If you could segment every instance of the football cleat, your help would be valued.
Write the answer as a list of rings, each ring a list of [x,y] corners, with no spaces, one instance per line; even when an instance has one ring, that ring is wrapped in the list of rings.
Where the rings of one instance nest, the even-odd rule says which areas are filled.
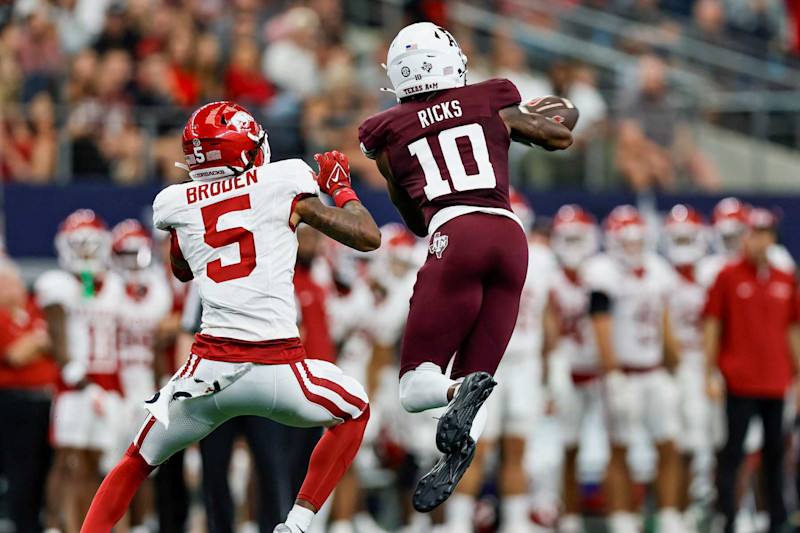
[[[431,471],[421,479],[413,496],[412,500],[413,508],[419,512],[430,512],[448,499],[473,460],[476,448],[475,441],[468,435],[462,441],[461,446],[452,453],[447,453],[443,455]]]
[[[469,435],[475,416],[490,394],[497,383],[493,380],[491,375],[485,372],[476,372],[466,376],[457,391],[455,397],[450,404],[446,412],[438,422],[436,437],[437,448],[444,453],[449,453],[460,448],[462,443]]]

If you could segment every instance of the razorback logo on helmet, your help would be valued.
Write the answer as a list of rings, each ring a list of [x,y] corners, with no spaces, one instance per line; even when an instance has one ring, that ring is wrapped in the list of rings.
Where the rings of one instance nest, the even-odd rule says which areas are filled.
[[[235,128],[238,132],[247,131],[251,129],[253,124],[255,121],[253,117],[247,113],[243,111],[237,111],[230,120],[230,125]]]

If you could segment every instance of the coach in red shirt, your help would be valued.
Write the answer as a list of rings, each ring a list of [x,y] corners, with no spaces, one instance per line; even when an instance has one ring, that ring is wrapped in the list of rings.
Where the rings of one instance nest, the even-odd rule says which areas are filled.
[[[797,367],[797,357],[800,353],[800,338],[797,282],[793,275],[770,266],[767,251],[775,244],[777,235],[777,219],[766,209],[753,209],[749,214],[749,230],[744,237],[741,257],[723,268],[709,292],[704,312],[708,393],[713,400],[721,400],[725,395],[728,439],[719,455],[718,474],[718,510],[725,518],[725,532],[733,532],[736,513],[735,490],[737,476],[743,457],[743,444],[751,416],[758,415],[764,427],[763,459],[764,489],[768,499],[771,533],[780,531],[786,520],[786,511],[782,493],[783,481],[783,444],[782,421],[785,395],[793,380]]]
[[[2,431],[0,438],[0,470],[4,472],[9,482],[8,500],[11,519],[18,533],[42,532],[39,516],[42,505],[45,481],[49,467],[51,453],[48,440],[51,390],[57,375],[56,365],[47,354],[50,344],[44,320],[32,300],[28,298],[24,285],[14,265],[4,257],[0,262],[0,427]]]

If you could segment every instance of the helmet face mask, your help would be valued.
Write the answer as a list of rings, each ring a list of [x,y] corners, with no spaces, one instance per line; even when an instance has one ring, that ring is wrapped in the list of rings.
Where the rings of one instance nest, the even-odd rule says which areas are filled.
[[[62,224],[55,238],[55,244],[58,255],[59,263],[62,269],[77,274],[87,273],[96,274],[105,271],[108,267],[111,249],[111,237],[103,221],[91,210],[82,209],[71,214]]]
[[[466,85],[467,59],[454,37],[443,28],[428,22],[422,22],[407,26],[400,31],[391,44],[388,51],[386,65],[387,72],[398,100],[412,95],[459,87]]]

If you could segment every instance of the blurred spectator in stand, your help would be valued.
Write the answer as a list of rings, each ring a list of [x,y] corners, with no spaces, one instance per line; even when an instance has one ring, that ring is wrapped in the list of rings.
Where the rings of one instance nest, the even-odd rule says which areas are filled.
[[[222,81],[222,71],[221,50],[219,40],[213,33],[207,32],[197,35],[194,59],[197,75],[200,81],[202,93],[202,99],[205,101],[216,101],[222,99],[224,94],[224,87]],[[256,65],[259,58],[256,57]]]
[[[124,5],[120,3],[115,3],[110,8],[108,12],[104,28],[94,45],[94,48],[100,55],[112,49],[120,49],[130,51],[135,51],[139,40],[139,35],[131,23],[132,20],[127,13]]]
[[[0,174],[3,180],[41,184],[50,181],[53,177],[56,169],[57,151],[57,138],[55,128],[55,107],[48,93],[38,93],[27,108],[28,116],[24,116],[22,109],[15,107],[10,110],[5,121],[0,122]]]
[[[762,464],[764,489],[770,516],[769,533],[782,532],[787,518],[783,492],[783,473],[784,437],[783,428],[784,398],[797,373],[800,354],[800,315],[797,282],[794,276],[772,266],[768,259],[768,251],[777,241],[777,218],[767,209],[753,209],[748,216],[749,228],[743,239],[743,252],[739,259],[729,263],[718,275],[709,293],[704,313],[704,336],[707,391],[713,401],[725,401],[728,439],[719,455],[717,469],[718,511],[724,521],[724,533],[735,532],[737,479],[744,454],[744,443],[751,417],[758,416],[763,424]]]
[[[541,87],[540,79],[534,76],[528,64],[525,50],[512,36],[504,31],[499,31],[495,36],[493,41],[492,60],[494,67],[494,77],[507,78],[515,84],[520,93],[522,100],[526,101],[542,95],[536,93]]]
[[[0,259],[0,422],[6,433],[0,440],[0,468],[7,480],[8,513],[16,533],[30,533],[43,531],[39,516],[43,501],[46,476],[50,465],[51,453],[48,437],[52,388],[57,378],[56,366],[48,354],[50,341],[42,314],[28,296],[16,267],[7,259]]]
[[[52,2],[55,6],[54,17],[58,30],[62,50],[68,54],[72,55],[92,44],[103,29],[107,11],[112,2],[108,0],[56,0]]]
[[[264,78],[259,69],[259,50],[256,39],[245,37],[237,40],[234,45],[230,63],[225,73],[225,98],[249,107],[263,107],[271,101],[275,93],[275,89],[268,80]]]
[[[684,182],[705,190],[716,190],[720,185],[720,178],[716,166],[695,144],[686,125],[680,124],[676,110],[672,105],[670,88],[667,83],[668,65],[655,55],[644,55],[638,60],[638,86],[635,91],[622,93],[617,110],[620,120],[617,133],[617,165],[623,178],[630,187],[637,191],[656,189],[672,189]]]
[[[189,27],[178,27],[172,34],[167,47],[170,64],[170,76],[174,99],[177,104],[183,107],[192,107],[200,100],[202,88],[200,81],[193,68],[194,50],[194,31]]]
[[[724,0],[728,23],[733,30],[748,37],[747,45],[749,52],[766,56],[771,53],[783,53],[788,42],[787,11],[783,0]]]
[[[2,79],[2,83],[0,83],[0,104],[5,104],[18,101],[23,75],[18,60],[18,54],[21,30],[17,25],[10,24],[0,29],[0,79]]]
[[[312,9],[304,7],[292,7],[276,21],[268,25],[268,33],[271,41],[264,53],[262,60],[262,70],[266,76],[281,89],[294,94],[303,99],[317,94],[320,90],[319,67],[317,52],[319,40],[320,24],[319,16]]]
[[[23,76],[22,101],[29,101],[32,96],[43,90],[55,90],[56,76],[62,72],[62,57],[56,28],[50,17],[50,10],[46,4],[41,4],[28,16],[20,34],[18,54],[18,60]]]

